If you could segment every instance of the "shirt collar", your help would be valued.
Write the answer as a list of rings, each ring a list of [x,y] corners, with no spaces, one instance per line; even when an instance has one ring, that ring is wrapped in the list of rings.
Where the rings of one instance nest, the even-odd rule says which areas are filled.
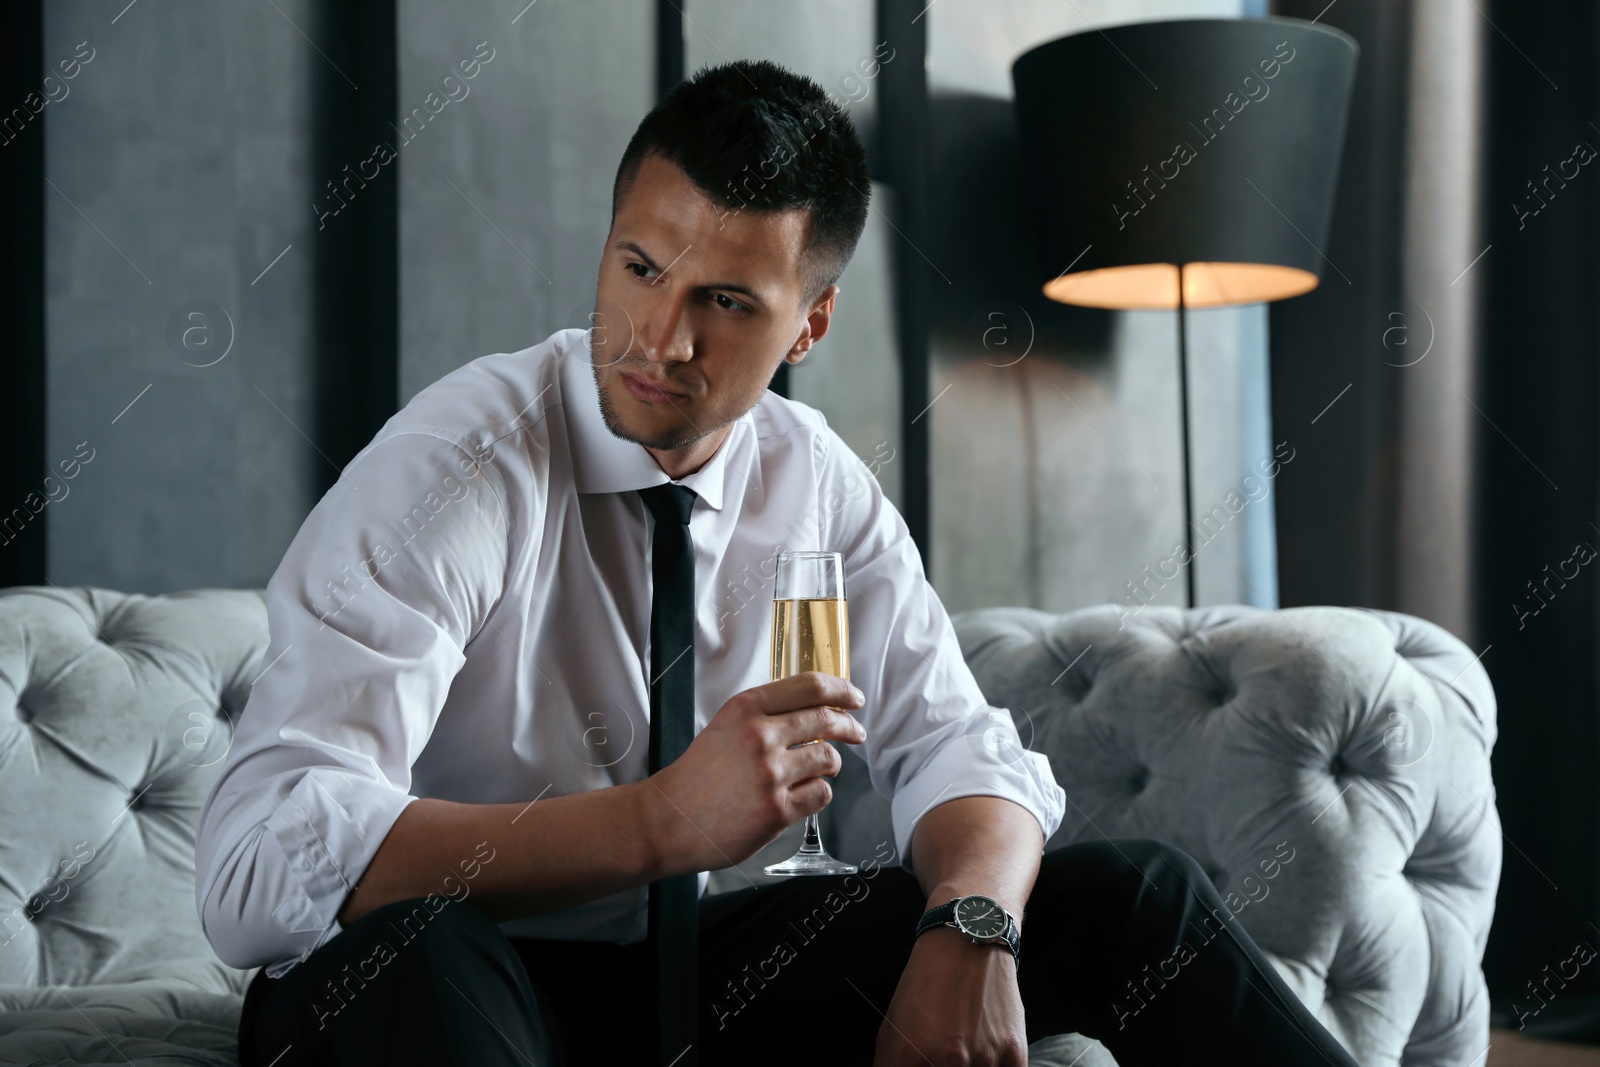
[[[562,398],[577,491],[585,493],[613,493],[628,492],[673,481],[642,445],[615,436],[606,425],[599,408],[598,392],[584,329],[567,330],[558,347]],[[752,413],[747,412],[739,418],[714,455],[700,469],[675,481],[690,489],[713,510],[722,510],[728,457],[738,443],[743,424],[753,425]]]

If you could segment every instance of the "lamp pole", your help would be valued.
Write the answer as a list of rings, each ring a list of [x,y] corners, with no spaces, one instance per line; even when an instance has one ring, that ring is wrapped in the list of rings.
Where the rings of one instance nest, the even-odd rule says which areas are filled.
[[[1185,567],[1187,606],[1191,608],[1197,606],[1196,591],[1193,514],[1188,375],[1187,364],[1186,319],[1187,314],[1184,284],[1184,266],[1181,262],[1177,264],[1178,280],[1177,322],[1178,326],[1178,368],[1180,403],[1180,425],[1182,448],[1182,469],[1184,532],[1189,558]]]

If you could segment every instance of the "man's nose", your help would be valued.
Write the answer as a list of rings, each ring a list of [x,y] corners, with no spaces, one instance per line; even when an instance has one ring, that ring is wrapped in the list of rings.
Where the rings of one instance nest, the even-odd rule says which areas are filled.
[[[650,316],[642,347],[647,357],[654,363],[683,362],[692,358],[694,350],[692,322],[687,312],[688,290],[678,287],[662,287],[666,290],[658,294]]]

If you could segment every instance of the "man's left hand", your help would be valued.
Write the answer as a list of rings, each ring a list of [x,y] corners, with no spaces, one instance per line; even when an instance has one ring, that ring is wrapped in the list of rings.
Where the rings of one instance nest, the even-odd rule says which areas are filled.
[[[1005,944],[975,944],[955,929],[940,927],[918,936],[876,1038],[874,1067],[912,1067],[958,1065],[974,1067],[1027,1067],[1027,1046],[1024,1013],[1017,982],[1016,963]]]

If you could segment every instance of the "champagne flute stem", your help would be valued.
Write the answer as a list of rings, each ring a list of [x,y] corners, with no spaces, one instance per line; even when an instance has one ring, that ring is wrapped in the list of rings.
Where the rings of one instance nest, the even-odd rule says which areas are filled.
[[[819,821],[818,815],[814,813],[804,817],[803,841],[798,853],[809,855],[822,855],[824,851],[820,838]]]

